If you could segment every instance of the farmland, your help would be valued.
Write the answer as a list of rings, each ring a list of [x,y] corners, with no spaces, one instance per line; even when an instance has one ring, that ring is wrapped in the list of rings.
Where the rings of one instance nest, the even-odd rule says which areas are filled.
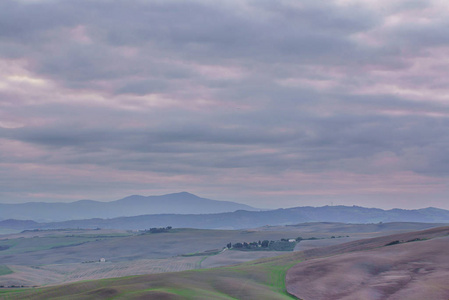
[[[171,229],[167,232],[156,233],[146,232],[134,232],[115,230],[38,230],[0,236],[0,258],[4,267],[3,275],[0,275],[0,286],[41,286],[88,280],[189,270],[196,269],[227,266],[246,262],[256,259],[275,257],[286,253],[281,251],[220,251],[230,242],[239,242],[265,240],[274,240],[302,237],[294,251],[308,250],[366,238],[407,231],[411,228],[429,228],[432,224],[397,223],[376,225],[345,225],[337,223],[310,223],[294,226],[269,226],[248,230],[219,230]],[[350,233],[350,237],[332,238],[332,236],[343,236],[345,230]],[[99,259],[105,257],[106,263],[100,263]]]
[[[174,229],[169,232],[152,234],[142,234],[138,232],[115,234],[103,234],[100,230],[96,234],[66,231],[52,231],[43,236],[28,235],[27,237],[19,236],[14,236],[0,240],[0,245],[6,248],[0,252],[0,258],[6,265],[37,265],[79,263],[87,261],[95,261],[103,257],[112,262],[127,261],[142,259],[159,259],[191,253],[201,252],[213,249],[222,249],[229,241],[262,240],[266,239],[275,240],[293,235],[292,232],[254,230],[209,230],[187,229]]]
[[[135,299],[141,297],[148,299],[235,299],[292,299],[285,291],[285,273],[292,263],[280,266],[277,261],[266,260],[255,263],[246,263],[240,266],[188,271],[182,272],[128,277],[76,283],[63,286],[29,290],[10,290],[3,295],[4,299],[18,299],[22,298],[37,299],[47,299],[65,294],[69,297],[80,299],[106,299],[113,296],[119,299]]]
[[[295,250],[306,250],[375,236],[404,231],[417,227],[426,228],[436,225],[432,224],[398,223],[375,225],[346,225],[338,223],[309,223],[295,226],[266,226],[261,228],[248,230],[220,230],[174,229],[159,233],[112,230],[83,230],[79,229],[53,230],[36,230],[0,236],[0,259],[3,265],[13,272],[0,276],[0,286],[40,286],[95,279],[188,270],[232,265],[257,259],[277,256],[286,253],[277,251],[220,251],[230,242],[274,240],[302,237],[304,239],[315,238],[311,240],[301,240],[296,246]],[[330,237],[344,235],[345,231],[350,232],[350,237],[339,238]],[[99,263],[99,258],[105,258],[107,263]]]
[[[295,279],[296,274],[303,276],[303,272],[294,272],[299,268],[306,267],[327,259],[341,259],[349,262],[358,256],[370,255],[371,251],[387,251],[394,253],[410,252],[408,256],[394,255],[402,260],[401,264],[410,267],[413,273],[414,257],[431,253],[435,258],[435,263],[444,259],[446,246],[449,241],[448,233],[449,227],[443,227],[424,231],[399,234],[368,239],[322,248],[317,251],[309,250],[296,252],[270,258],[266,258],[233,266],[179,272],[137,276],[82,282],[53,287],[17,290],[11,289],[3,292],[3,299],[47,299],[64,295],[65,299],[105,299],[113,297],[119,299],[196,299],[295,299],[289,292],[295,294],[305,288],[299,288],[302,281]],[[448,288],[441,284],[441,280],[448,277],[440,277],[449,271],[447,263],[442,264],[427,265],[420,276],[426,279],[426,286],[438,285],[437,299],[447,299]],[[352,277],[347,277],[348,272],[339,272],[339,283],[344,286],[346,278],[349,285],[352,281]],[[407,285],[398,285],[397,290],[408,296],[415,286],[411,286],[411,291]],[[409,274],[406,267],[402,276],[388,277],[395,282],[399,282]],[[363,280],[377,280],[375,273],[365,273]],[[428,299],[429,290],[425,290],[420,295],[421,299]],[[397,245],[386,246],[389,242],[397,240],[401,242]],[[431,256],[426,256],[429,262],[434,260]],[[321,299],[307,296],[303,299]],[[315,275],[326,275],[325,271]]]
[[[0,252],[0,258],[14,273],[0,276],[0,285],[7,286],[39,286],[84,280],[179,271],[202,268],[211,265],[227,265],[250,260],[256,257],[269,257],[278,253],[263,253],[257,256],[244,254],[239,251],[225,251],[229,252],[239,252],[230,257],[221,251],[228,241],[232,240],[265,239],[277,239],[290,236],[292,232],[253,230],[209,230],[173,229],[168,232],[157,233],[143,232],[130,232],[102,230],[50,230],[25,232],[2,237],[0,244],[5,249]],[[106,263],[100,263],[99,258],[106,258]]]

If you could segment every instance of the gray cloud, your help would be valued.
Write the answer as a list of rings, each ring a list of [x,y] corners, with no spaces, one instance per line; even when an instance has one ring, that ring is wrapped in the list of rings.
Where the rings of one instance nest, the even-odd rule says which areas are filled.
[[[449,43],[444,36],[447,20],[432,13],[441,9],[430,2],[410,3],[404,1],[393,4],[381,1],[377,8],[365,3],[343,5],[330,1],[231,1],[220,3],[205,1],[34,1],[30,2],[4,1],[0,3],[0,84],[0,162],[4,171],[0,173],[1,201],[48,200],[86,198],[113,199],[131,193],[160,193],[183,189],[217,198],[225,194],[268,207],[274,196],[288,206],[299,199],[305,204],[328,204],[327,197],[350,205],[359,197],[364,200],[359,205],[395,205],[378,199],[396,199],[392,203],[413,207],[426,205],[414,200],[408,204],[397,200],[424,191],[435,198],[434,206],[445,206],[440,200],[447,194],[448,168],[446,150],[448,146],[447,66],[443,49]],[[416,22],[416,12],[423,10],[427,22]]]

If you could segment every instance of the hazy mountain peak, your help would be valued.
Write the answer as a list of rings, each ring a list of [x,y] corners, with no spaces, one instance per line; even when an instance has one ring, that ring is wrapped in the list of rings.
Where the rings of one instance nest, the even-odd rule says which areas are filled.
[[[173,193],[160,196],[166,198],[172,197],[170,198],[172,198],[195,199],[204,199],[200,197],[191,193],[183,191],[184,192]],[[216,201],[215,199],[214,201]]]
[[[176,195],[183,196],[194,197],[199,198],[198,196],[188,192],[184,191],[182,192],[181,192],[169,194],[167,195]]]
[[[78,204],[85,203],[83,204],[96,203],[100,201],[98,201],[86,199],[82,199],[84,200],[80,200],[73,202],[70,203],[80,203]]]
[[[421,210],[431,211],[440,212],[444,212],[445,210],[440,208],[432,207],[426,207],[428,208],[424,208]]]

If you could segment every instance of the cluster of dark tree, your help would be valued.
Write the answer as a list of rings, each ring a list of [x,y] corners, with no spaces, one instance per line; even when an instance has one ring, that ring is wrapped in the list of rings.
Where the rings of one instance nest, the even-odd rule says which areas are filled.
[[[406,242],[407,243],[409,242],[422,241],[427,239],[417,238],[415,238],[410,240],[404,241],[400,241],[398,240],[392,241],[384,245],[387,246],[395,245]]]
[[[233,243],[235,244],[229,243],[227,244],[227,248],[229,249],[233,248],[238,249],[253,249],[257,248],[262,247],[267,247],[269,241],[262,241],[264,242],[258,241],[260,242],[249,242],[251,243],[246,242],[240,243],[242,242]],[[265,243],[266,242],[268,243]],[[262,245],[263,243],[263,246]]]
[[[170,226],[166,226],[168,227],[152,228],[144,230],[143,229],[143,234],[150,233],[161,233],[168,232],[173,228]]]
[[[306,238],[298,237],[295,239],[298,243],[299,242],[303,240],[315,240],[320,239],[315,237]]]
[[[422,241],[427,240],[427,238],[413,238],[415,239],[408,240],[405,242],[409,242]]]
[[[394,245],[401,243],[399,240],[395,240],[395,241],[390,242],[386,244],[385,245],[385,246],[389,246]]]
[[[298,237],[297,236],[296,241],[299,242],[302,240],[311,240],[326,239],[324,238],[320,238],[314,237],[306,238]],[[344,236],[332,236],[329,238],[333,239],[336,238],[340,238],[349,237],[348,235]]]
[[[228,249],[257,251],[260,250],[265,251],[269,250],[274,251],[292,251],[297,243],[291,242],[287,239],[282,239],[278,241],[272,241],[266,240],[255,242],[242,242],[244,243],[238,242],[233,244],[229,242],[226,246]]]

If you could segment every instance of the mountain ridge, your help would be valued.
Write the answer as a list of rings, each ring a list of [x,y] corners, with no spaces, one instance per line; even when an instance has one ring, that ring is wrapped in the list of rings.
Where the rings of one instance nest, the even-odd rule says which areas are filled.
[[[58,222],[40,223],[22,229],[50,229],[73,228],[98,228],[140,230],[156,227],[162,227],[171,226],[177,228],[222,229],[238,229],[262,227],[268,225],[291,225],[309,222],[333,222],[367,224],[394,222],[405,222],[438,223],[444,224],[449,223],[449,211],[441,209],[436,211],[432,208],[409,210],[400,209],[390,210],[384,210],[376,208],[368,208],[352,206],[324,206],[322,207],[299,207],[262,211],[253,211],[239,210],[232,212],[209,214],[153,214],[106,219],[96,218],[80,220],[73,220]],[[1,221],[0,227],[4,227]]]
[[[80,219],[99,218],[114,218],[126,216],[135,216],[144,214],[185,213],[203,214],[214,213],[230,212],[241,209],[250,210],[259,210],[251,206],[230,201],[222,201],[203,198],[187,192],[181,192],[155,196],[150,196],[132,195],[117,200],[106,202],[85,199],[67,203],[57,202],[53,203],[49,202],[31,202],[15,204],[0,204],[0,220],[8,219],[31,220],[42,222],[50,222]]]

